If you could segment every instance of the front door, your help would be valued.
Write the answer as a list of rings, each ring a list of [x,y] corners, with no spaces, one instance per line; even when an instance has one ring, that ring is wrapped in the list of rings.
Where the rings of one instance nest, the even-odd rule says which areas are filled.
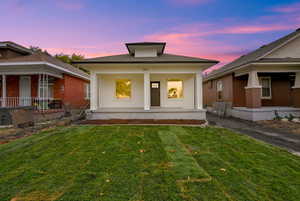
[[[160,106],[160,82],[158,81],[155,81],[151,82],[151,106]]]
[[[31,77],[29,76],[20,76],[19,85],[19,105],[22,106],[31,106]]]

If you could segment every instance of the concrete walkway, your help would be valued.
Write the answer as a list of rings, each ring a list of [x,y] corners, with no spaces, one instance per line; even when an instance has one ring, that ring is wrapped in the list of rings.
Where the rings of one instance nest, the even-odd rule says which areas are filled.
[[[285,133],[285,132],[270,128],[264,127],[254,122],[247,121],[229,117],[225,118],[221,118],[211,113],[207,113],[207,119],[210,125],[214,125],[230,129],[238,132],[242,134],[245,134],[254,138],[265,142],[285,149],[295,154],[300,156],[300,134]]]

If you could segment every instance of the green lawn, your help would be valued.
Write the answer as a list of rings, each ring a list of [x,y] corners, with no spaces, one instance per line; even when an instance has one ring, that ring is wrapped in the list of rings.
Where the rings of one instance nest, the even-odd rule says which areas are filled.
[[[300,199],[300,158],[287,152],[220,128],[208,128],[165,126],[72,126],[47,131],[0,146],[0,200],[26,201],[30,200],[35,201],[59,200],[72,201],[91,201],[95,200],[116,201],[150,201],[196,200],[219,201],[223,200],[238,201],[261,201],[272,200],[295,201]]]

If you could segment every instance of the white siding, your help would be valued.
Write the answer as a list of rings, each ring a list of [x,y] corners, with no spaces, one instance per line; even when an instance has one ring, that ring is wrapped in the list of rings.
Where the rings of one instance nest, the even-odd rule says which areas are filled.
[[[269,55],[265,57],[267,58],[284,58],[288,57],[295,58],[299,58],[300,56],[300,35],[298,38],[288,43],[284,46],[280,48]]]
[[[136,49],[135,52],[135,57],[157,57],[157,50],[155,49],[143,48],[145,49],[140,48],[142,49]]]

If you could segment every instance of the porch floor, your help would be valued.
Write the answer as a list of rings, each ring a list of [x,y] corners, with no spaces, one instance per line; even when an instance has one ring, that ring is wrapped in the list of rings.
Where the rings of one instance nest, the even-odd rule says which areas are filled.
[[[180,120],[206,120],[206,110],[202,109],[202,110],[193,109],[175,108],[165,108],[153,107],[149,110],[144,110],[144,108],[102,108],[91,112],[87,117],[88,120],[104,120],[117,119],[130,120],[128,119],[135,120],[142,120],[140,119],[149,120],[175,120],[173,119]]]
[[[194,109],[180,108],[169,108],[155,107],[151,107],[150,110],[144,110],[144,108],[102,108],[92,112],[101,113],[167,113],[172,113],[189,112],[202,112],[207,111],[203,109],[201,110]]]
[[[238,107],[234,107],[231,111],[231,115],[238,118],[248,120],[254,121],[267,120],[271,120],[278,116],[283,117],[287,117],[291,115],[298,117],[300,117],[300,108],[290,107],[268,107],[254,108]]]

